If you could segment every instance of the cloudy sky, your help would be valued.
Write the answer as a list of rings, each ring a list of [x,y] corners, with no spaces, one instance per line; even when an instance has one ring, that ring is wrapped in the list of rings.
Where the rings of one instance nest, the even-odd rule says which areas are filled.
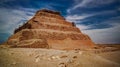
[[[120,0],[0,0],[0,43],[4,42],[9,36],[13,34],[14,29],[21,25],[28,20],[34,15],[36,11],[40,9],[45,8],[53,10],[60,11],[62,15],[63,16],[67,19],[66,20],[75,22],[78,28],[80,28],[82,32],[90,36],[92,40],[96,43],[107,43],[111,44],[116,43],[120,43],[120,7]]]

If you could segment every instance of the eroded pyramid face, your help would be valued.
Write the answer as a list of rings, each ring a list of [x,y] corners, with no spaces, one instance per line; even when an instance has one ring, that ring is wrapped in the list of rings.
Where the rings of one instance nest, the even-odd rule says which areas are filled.
[[[36,12],[35,16],[23,25],[17,29],[15,31],[13,35],[8,39],[7,43],[10,45],[16,45],[16,47],[21,47],[38,48],[45,48],[62,49],[76,49],[92,47],[94,46],[94,44],[89,37],[89,36],[86,35],[81,33],[81,31],[77,28],[73,22],[69,22],[65,20],[65,18],[61,16],[59,12],[57,12],[49,10],[43,9],[44,10],[40,10]]]

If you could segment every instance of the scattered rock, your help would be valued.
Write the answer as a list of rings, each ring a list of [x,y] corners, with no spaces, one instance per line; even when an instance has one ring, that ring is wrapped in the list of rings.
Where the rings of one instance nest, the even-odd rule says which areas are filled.
[[[36,58],[35,61],[35,62],[39,62],[40,60],[40,58]]]
[[[13,55],[15,53],[12,52],[8,55]]]
[[[61,63],[57,66],[60,67],[67,67],[65,63]]]
[[[67,62],[68,63],[72,63],[75,62],[71,59],[67,59],[66,63]]]
[[[76,57],[78,56],[73,56],[74,59],[78,58]]]
[[[47,59],[50,61],[53,59],[49,58]]]
[[[64,55],[59,58],[65,58],[69,56],[66,55]]]
[[[75,49],[75,53],[79,53],[80,49]]]
[[[56,59],[60,60],[60,57],[58,56],[56,56]]]
[[[35,58],[38,58],[39,56],[40,55],[36,55]]]
[[[58,56],[53,56],[50,58],[60,60],[60,57]]]
[[[53,56],[52,55],[52,59],[55,59],[57,57]]]

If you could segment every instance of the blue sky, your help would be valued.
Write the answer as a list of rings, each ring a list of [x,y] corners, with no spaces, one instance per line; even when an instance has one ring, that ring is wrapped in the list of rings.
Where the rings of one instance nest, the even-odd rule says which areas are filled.
[[[84,33],[90,36],[92,40],[96,43],[110,43],[108,44],[120,43],[120,7],[120,0],[0,0],[0,43],[4,42],[9,36],[13,34],[14,29],[21,25],[28,20],[34,15],[36,11],[40,9],[45,8],[53,10],[60,11],[62,15],[63,16],[65,17],[67,21],[71,21],[76,23],[77,27]]]

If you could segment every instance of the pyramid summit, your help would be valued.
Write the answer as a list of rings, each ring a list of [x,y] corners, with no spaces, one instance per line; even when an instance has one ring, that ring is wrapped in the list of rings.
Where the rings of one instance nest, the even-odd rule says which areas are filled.
[[[12,45],[18,47],[35,48],[43,48],[60,49],[78,49],[85,48],[94,47],[94,44],[88,35],[84,34],[77,28],[73,22],[66,21],[64,17],[61,16],[60,12],[53,11],[51,10],[44,9],[37,11],[35,15],[31,19],[21,26],[19,28],[15,29],[14,34],[8,38],[7,43],[8,45]]]

